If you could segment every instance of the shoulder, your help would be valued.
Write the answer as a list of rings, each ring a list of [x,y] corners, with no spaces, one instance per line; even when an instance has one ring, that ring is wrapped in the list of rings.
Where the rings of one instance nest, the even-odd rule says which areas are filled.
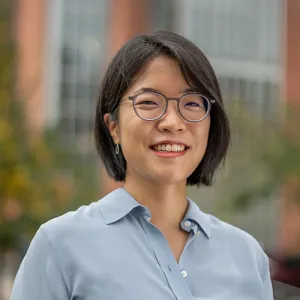
[[[231,224],[221,220],[214,216],[210,215],[208,215],[209,220],[210,218],[211,229],[212,235],[219,236],[217,237],[225,240],[225,239],[231,242],[232,243],[260,249],[261,248],[259,243],[258,242],[252,235],[245,231]]]
[[[90,204],[79,207],[76,211],[70,211],[62,215],[52,219],[48,221],[41,226],[40,230],[44,232],[48,239],[51,244],[55,244],[58,242],[63,245],[65,241],[73,241],[79,240],[87,235],[88,232],[91,236],[96,229],[102,229],[105,225],[101,211],[101,200],[97,201]]]
[[[233,256],[238,260],[242,261],[247,264],[251,265],[252,264],[256,265],[261,275],[264,271],[264,268],[267,263],[268,258],[258,241],[250,234],[243,230],[233,225],[223,221],[212,215],[206,214],[206,215],[210,222],[211,230],[211,239],[223,249],[225,253],[226,249]]]

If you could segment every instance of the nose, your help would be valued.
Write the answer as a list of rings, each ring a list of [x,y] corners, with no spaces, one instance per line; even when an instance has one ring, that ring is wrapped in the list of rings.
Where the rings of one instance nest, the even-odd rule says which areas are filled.
[[[176,103],[169,103],[167,110],[160,120],[158,120],[158,124],[157,126],[159,131],[166,131],[173,132],[175,133],[184,131],[186,127],[184,119],[183,119],[178,111]]]

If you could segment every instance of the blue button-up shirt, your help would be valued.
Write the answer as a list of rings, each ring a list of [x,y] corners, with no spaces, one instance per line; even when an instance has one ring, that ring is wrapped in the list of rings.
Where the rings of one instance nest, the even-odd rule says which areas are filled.
[[[114,191],[101,200],[52,220],[41,226],[33,239],[25,257],[22,262],[16,277],[12,293],[11,300],[65,300],[69,299],[102,300],[190,300],[194,299],[219,300],[269,300],[273,299],[268,260],[257,241],[245,232],[201,211],[195,203],[188,199],[189,204],[186,215],[181,224],[182,228],[191,234],[178,263],[175,259],[165,237],[150,221],[151,217],[149,210],[137,202],[126,190],[121,188]]]

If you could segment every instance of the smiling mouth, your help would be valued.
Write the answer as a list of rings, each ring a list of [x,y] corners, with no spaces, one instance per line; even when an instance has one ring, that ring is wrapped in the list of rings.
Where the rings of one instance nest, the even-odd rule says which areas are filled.
[[[188,149],[188,147],[184,145],[180,144],[158,144],[160,145],[155,145],[150,148],[153,150],[159,152],[171,153],[172,152],[174,153],[183,152]]]

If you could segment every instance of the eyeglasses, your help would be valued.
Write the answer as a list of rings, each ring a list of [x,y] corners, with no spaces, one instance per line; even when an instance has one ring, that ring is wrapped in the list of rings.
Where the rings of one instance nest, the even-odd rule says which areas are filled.
[[[182,118],[190,122],[199,122],[205,119],[209,114],[211,110],[212,105],[215,101],[195,92],[186,93],[179,98],[168,98],[162,94],[158,92],[142,92],[140,93],[129,97],[125,99],[133,101],[133,106],[134,110],[138,117],[144,120],[148,121],[152,121],[160,119],[167,111],[168,105],[169,100],[175,100],[177,103],[177,109]]]

